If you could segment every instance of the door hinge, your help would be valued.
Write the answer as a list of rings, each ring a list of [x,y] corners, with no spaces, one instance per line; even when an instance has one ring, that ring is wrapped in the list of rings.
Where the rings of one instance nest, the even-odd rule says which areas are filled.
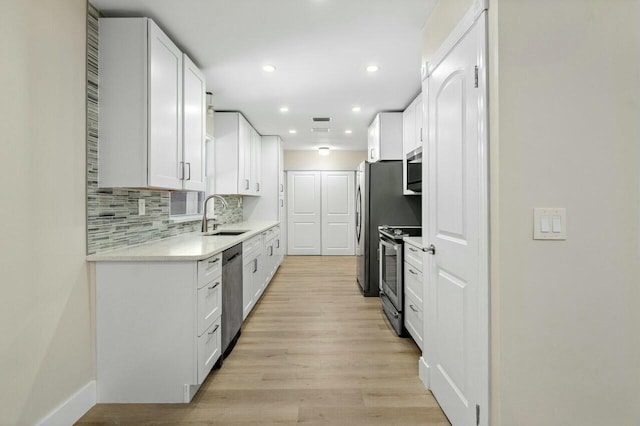
[[[479,87],[479,70],[477,64],[475,67],[475,80],[474,87],[477,88]]]
[[[476,406],[476,426],[479,426],[480,422],[480,407],[478,403]]]

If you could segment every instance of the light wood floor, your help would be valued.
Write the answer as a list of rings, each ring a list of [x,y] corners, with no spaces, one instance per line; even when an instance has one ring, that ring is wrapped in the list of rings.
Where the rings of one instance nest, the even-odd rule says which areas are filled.
[[[191,404],[128,404],[98,404],[77,423],[81,425],[205,424],[214,425],[450,425],[433,397],[417,378],[419,351],[411,339],[398,338],[384,319],[378,298],[362,298],[355,280],[355,257],[286,257],[278,273],[261,300],[243,326],[242,335],[230,357],[224,361],[222,368],[211,373]]]

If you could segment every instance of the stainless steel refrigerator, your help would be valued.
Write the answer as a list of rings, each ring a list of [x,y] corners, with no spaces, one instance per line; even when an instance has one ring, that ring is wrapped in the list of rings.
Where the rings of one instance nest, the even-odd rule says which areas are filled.
[[[385,161],[373,163],[365,162],[360,164],[357,174],[356,203],[356,245],[357,267],[357,281],[364,296],[379,296],[378,227],[382,225],[408,226],[421,224],[421,197],[417,195],[403,195],[402,171],[402,161]]]

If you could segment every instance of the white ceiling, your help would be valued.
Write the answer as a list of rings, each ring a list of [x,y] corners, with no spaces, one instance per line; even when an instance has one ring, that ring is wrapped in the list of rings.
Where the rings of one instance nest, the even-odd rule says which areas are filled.
[[[241,111],[262,135],[281,135],[285,141],[285,149],[313,149],[322,146],[345,150],[366,150],[366,131],[375,114],[380,111],[398,111],[404,109],[420,90],[421,30],[436,0],[90,0],[106,16],[146,16],[154,19],[206,74],[208,90],[214,92],[214,109]],[[312,134],[312,116],[331,116],[330,134]],[[273,64],[277,69],[272,74],[262,71],[263,64]],[[378,73],[368,73],[365,68],[370,64],[380,65]],[[362,106],[361,113],[351,112],[354,105]],[[279,111],[280,106],[288,106],[289,112],[284,114]],[[290,135],[289,129],[296,129],[298,134]],[[347,129],[354,131],[350,136],[343,133]]]

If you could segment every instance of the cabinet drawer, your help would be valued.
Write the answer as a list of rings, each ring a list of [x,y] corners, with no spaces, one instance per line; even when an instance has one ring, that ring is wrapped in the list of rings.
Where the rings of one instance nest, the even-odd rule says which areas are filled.
[[[405,327],[409,332],[418,346],[423,350],[423,319],[422,306],[410,295],[406,293],[404,311],[404,317]]]
[[[203,335],[198,338],[198,384],[202,384],[221,354],[221,320],[219,317],[205,332]]]
[[[423,271],[422,262],[422,250],[412,245],[405,242],[404,245],[404,249],[405,261],[410,263],[414,268],[421,272]]]
[[[198,336],[201,336],[221,314],[222,302],[222,283],[221,285],[222,278],[221,276],[198,290],[197,296],[198,300],[197,316]]]
[[[420,271],[408,262],[404,262],[404,274],[405,294],[410,294],[421,306],[423,299],[423,276],[421,271]]]
[[[261,250],[262,246],[262,240],[261,236],[258,236],[244,242],[243,243],[243,262],[246,264],[254,258],[256,252]]]
[[[215,279],[221,276],[222,270],[222,252],[207,259],[198,262],[198,288],[202,288],[204,285],[208,284]]]

